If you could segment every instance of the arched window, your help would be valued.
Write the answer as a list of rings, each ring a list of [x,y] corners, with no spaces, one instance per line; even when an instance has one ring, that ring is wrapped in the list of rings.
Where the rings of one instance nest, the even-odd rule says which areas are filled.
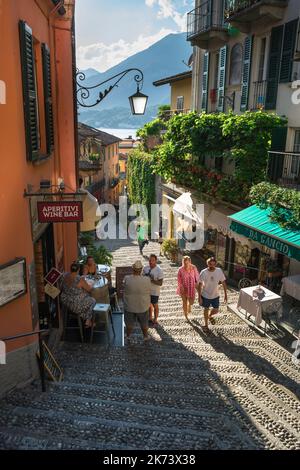
[[[236,44],[232,47],[230,61],[230,66],[229,85],[237,85],[241,84],[242,72],[242,61],[243,49],[241,44]]]

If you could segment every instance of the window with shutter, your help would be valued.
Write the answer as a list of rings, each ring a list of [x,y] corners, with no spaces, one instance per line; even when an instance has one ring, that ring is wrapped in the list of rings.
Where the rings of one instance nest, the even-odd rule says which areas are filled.
[[[241,44],[236,44],[231,48],[230,61],[229,83],[231,85],[237,85],[241,84],[242,72],[242,64],[243,52],[243,48]]]
[[[220,48],[219,57],[219,61],[218,82],[218,89],[217,102],[217,106],[216,110],[220,112],[224,112],[224,108],[225,102],[224,97],[225,93],[226,75],[227,52],[227,46],[225,45],[224,47]]]
[[[39,155],[39,132],[37,90],[35,72],[35,61],[33,43],[32,30],[24,21],[20,21],[19,24],[20,44],[22,75],[24,113],[26,145],[26,155],[28,161],[33,161],[37,159]]]
[[[281,25],[272,29],[270,45],[270,49],[268,69],[267,84],[266,100],[265,109],[269,110],[277,108],[276,107],[278,86],[280,66],[280,62],[282,46],[283,35],[284,25]]]
[[[208,87],[209,67],[209,61],[210,55],[209,57],[209,52],[205,52],[203,62],[203,66],[202,87],[202,99],[201,110],[206,112],[207,111],[208,97]]]
[[[53,116],[52,95],[51,72],[51,67],[50,50],[46,44],[42,44],[42,50],[43,72],[44,94],[45,115],[46,137],[46,142],[47,154],[50,155],[54,148],[54,125]]]
[[[284,153],[286,148],[287,132],[287,127],[279,127],[272,132],[271,151],[280,153],[269,153],[268,169],[267,173],[270,181],[276,183],[283,173],[284,157]]]
[[[294,52],[295,48],[297,32],[298,24],[298,18],[285,24],[283,44],[282,49],[282,53],[280,73],[280,82],[290,82],[292,73]]]
[[[182,96],[178,96],[177,99],[176,109],[179,111],[183,111],[184,109],[184,97]]]
[[[241,96],[241,100],[240,111],[246,111],[248,107],[249,87],[250,83],[251,67],[252,52],[253,36],[246,36],[244,43],[244,51],[243,66],[242,79]]]

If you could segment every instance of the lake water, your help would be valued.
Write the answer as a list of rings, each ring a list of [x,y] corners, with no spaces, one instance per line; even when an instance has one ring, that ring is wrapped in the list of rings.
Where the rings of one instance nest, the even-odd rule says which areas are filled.
[[[128,138],[130,136],[135,139],[136,137],[136,133],[138,129],[113,129],[101,128],[100,130],[116,136],[122,139]]]

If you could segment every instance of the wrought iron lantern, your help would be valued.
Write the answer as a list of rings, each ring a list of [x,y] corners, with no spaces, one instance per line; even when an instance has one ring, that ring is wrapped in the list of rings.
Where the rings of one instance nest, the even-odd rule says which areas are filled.
[[[77,71],[76,75],[77,95],[77,102],[80,107],[90,108],[95,106],[102,102],[104,98],[110,94],[113,89],[118,86],[119,82],[128,74],[132,72],[138,72],[134,75],[134,79],[137,85],[137,92],[129,98],[132,114],[137,115],[143,115],[145,112],[148,99],[147,95],[141,93],[140,89],[142,88],[144,77],[143,72],[139,69],[135,68],[131,68],[117,74],[102,82],[91,86],[84,85],[83,83],[86,79],[84,72]],[[92,92],[105,85],[111,83],[108,87],[99,92],[98,97],[93,102]]]

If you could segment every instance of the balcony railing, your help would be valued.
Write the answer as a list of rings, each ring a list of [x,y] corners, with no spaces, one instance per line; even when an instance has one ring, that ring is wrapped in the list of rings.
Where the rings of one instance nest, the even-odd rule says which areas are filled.
[[[254,87],[254,93],[253,97],[252,110],[257,110],[266,108],[265,107],[266,98],[267,84],[268,83],[265,79],[264,81],[257,81],[253,83]]]
[[[221,9],[219,3],[212,0],[209,0],[204,2],[198,7],[188,13],[187,18],[187,40],[190,40],[196,36],[200,34],[208,31],[211,29],[224,29],[224,12],[222,8]]]
[[[164,110],[161,114],[164,120],[170,118],[175,115],[182,114],[187,114],[191,112],[191,109],[176,109],[172,110]]]
[[[271,182],[287,188],[293,189],[300,190],[300,153],[276,152],[269,152],[268,169],[268,176]]]
[[[225,0],[225,18],[227,21],[233,19],[237,14],[238,16],[251,13],[248,17],[248,21],[249,20],[255,19],[251,17],[252,9],[256,6],[268,5],[277,7],[286,6],[289,0]]]

